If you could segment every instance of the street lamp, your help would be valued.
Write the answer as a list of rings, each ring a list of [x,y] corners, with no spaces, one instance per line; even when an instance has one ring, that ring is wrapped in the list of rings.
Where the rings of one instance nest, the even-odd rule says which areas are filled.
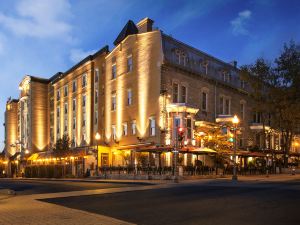
[[[233,173],[232,180],[236,181],[238,179],[237,176],[237,171],[236,158],[237,142],[237,126],[239,122],[239,119],[235,114],[232,120],[232,122],[234,126],[234,151],[233,158],[234,162],[233,169]]]
[[[98,144],[101,137],[101,135],[97,132],[95,136],[97,149],[96,150],[96,176],[98,176]]]

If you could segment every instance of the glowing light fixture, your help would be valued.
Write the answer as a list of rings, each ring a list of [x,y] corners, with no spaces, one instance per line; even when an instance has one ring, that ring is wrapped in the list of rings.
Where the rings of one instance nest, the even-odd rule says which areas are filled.
[[[239,119],[235,114],[232,120],[233,125],[234,124],[238,124],[239,123]]]

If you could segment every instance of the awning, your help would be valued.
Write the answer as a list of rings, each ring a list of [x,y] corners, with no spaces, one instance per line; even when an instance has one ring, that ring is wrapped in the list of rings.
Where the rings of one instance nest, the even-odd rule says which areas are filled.
[[[139,152],[144,152],[155,153],[170,152],[174,150],[174,148],[172,147],[156,146],[150,146],[146,147],[148,146],[144,147],[138,148],[134,151]]]
[[[218,153],[214,150],[206,147],[197,148],[193,147],[195,148],[188,147],[190,148],[184,148],[180,150],[181,152],[186,153],[201,154],[207,154],[211,153],[215,154]]]

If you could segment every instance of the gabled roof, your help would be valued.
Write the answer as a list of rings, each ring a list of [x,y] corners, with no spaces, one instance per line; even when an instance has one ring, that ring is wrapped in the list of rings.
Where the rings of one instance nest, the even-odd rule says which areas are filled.
[[[119,34],[115,41],[113,42],[115,46],[116,45],[117,45],[129,35],[136,34],[138,33],[138,29],[135,24],[132,20],[129,20],[125,26],[124,26],[122,30]]]

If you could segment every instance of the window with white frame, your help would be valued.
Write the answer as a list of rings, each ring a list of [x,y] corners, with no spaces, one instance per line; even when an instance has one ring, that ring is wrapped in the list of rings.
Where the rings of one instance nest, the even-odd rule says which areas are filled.
[[[132,61],[132,55],[129,55],[127,58],[127,72],[131,72],[133,68]]]
[[[173,83],[173,103],[178,103],[179,93],[179,87],[178,83]]]
[[[155,118],[153,117],[152,116],[149,120],[150,126],[149,124],[150,130],[150,136],[155,136],[156,134],[156,127]]]
[[[76,92],[77,88],[77,82],[78,81],[74,80],[72,82],[72,91],[73,93]]]
[[[112,125],[112,136],[113,140],[116,140],[116,126],[114,125]]]
[[[245,81],[244,80],[240,80],[240,86],[243,90],[245,87]]]
[[[227,71],[223,71],[222,75],[223,77],[223,81],[228,83],[229,81],[230,83],[231,78],[231,74]]]
[[[201,107],[202,105],[202,110],[206,111],[207,110],[208,110],[207,104],[208,100],[207,102],[208,98],[208,93],[204,91],[202,93],[202,102]]]
[[[83,88],[87,86],[87,74],[83,74],[82,79],[82,88]]]
[[[132,135],[136,135],[136,120],[133,120],[131,124],[131,133]]]
[[[94,82],[97,83],[98,83],[99,79],[99,70],[97,67],[95,70],[94,78]]]
[[[122,125],[122,134],[123,136],[127,136],[128,134],[128,126],[126,122],[125,121]]]
[[[186,103],[187,95],[187,88],[185,86],[181,86],[181,103]]]
[[[67,97],[68,95],[68,86],[66,86],[68,85],[64,86],[64,97]]]
[[[112,79],[116,79],[116,72],[117,74],[116,67],[116,63],[113,63],[112,66]]]
[[[231,102],[230,98],[222,96],[219,99],[219,113],[225,115],[230,115],[231,111]]]
[[[129,89],[127,91],[127,105],[132,105],[132,91],[133,90]]]
[[[111,110],[114,111],[116,110],[116,92],[114,92],[113,91],[112,95],[111,99],[112,97],[111,102]]]

